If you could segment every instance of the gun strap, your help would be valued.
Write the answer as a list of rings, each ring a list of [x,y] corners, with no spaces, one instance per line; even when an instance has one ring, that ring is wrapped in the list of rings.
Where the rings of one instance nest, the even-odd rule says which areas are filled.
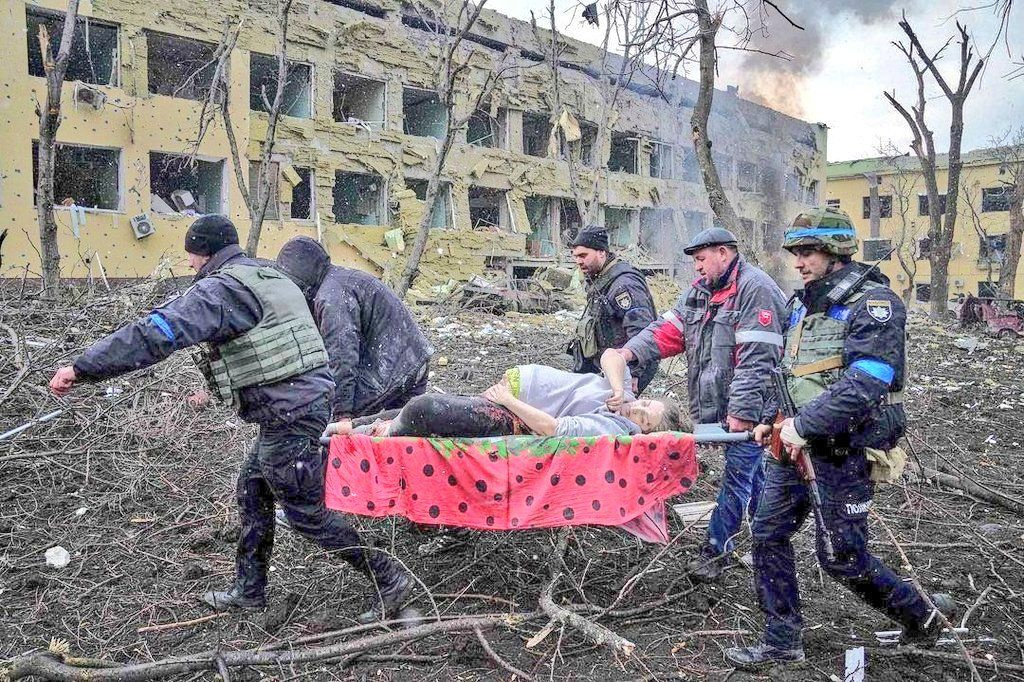
[[[791,370],[793,376],[799,377],[835,369],[841,369],[844,365],[842,355],[833,355],[817,361],[800,365],[794,366]]]

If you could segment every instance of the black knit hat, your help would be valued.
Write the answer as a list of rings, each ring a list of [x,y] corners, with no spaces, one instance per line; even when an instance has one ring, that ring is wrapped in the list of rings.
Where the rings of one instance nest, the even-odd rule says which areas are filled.
[[[211,256],[226,246],[239,244],[238,232],[233,224],[226,216],[218,214],[208,214],[200,217],[192,223],[187,232],[185,239],[185,251],[189,253],[204,256]]]
[[[603,227],[592,225],[588,225],[579,232],[576,238],[572,241],[571,246],[574,247],[580,246],[602,251],[608,251],[610,243],[607,231]]]

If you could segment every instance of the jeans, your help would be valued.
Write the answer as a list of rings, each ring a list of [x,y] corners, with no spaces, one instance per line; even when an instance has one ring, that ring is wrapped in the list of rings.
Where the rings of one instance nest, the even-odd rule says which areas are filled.
[[[733,551],[733,537],[740,531],[745,514],[749,512],[752,519],[756,511],[764,480],[764,452],[762,446],[751,441],[730,444],[725,449],[725,465],[716,506],[709,523],[706,552],[715,556]]]
[[[241,526],[236,556],[236,583],[245,597],[262,597],[265,588],[274,538],[274,500],[282,506],[292,529],[328,550],[362,545],[358,533],[341,514],[327,509],[324,500],[325,462],[318,439],[328,421],[329,409],[326,399],[321,403],[294,421],[261,424],[258,438],[241,469],[237,485],[237,497]],[[365,558],[361,549],[347,551],[342,557],[359,569],[365,570]]]
[[[820,529],[816,528],[818,561],[824,570],[870,605],[907,627],[919,624],[927,617],[928,607],[916,589],[868,552],[868,515],[873,496],[874,487],[863,449],[851,449],[848,456],[812,456],[822,500],[824,522],[829,531],[834,549],[834,559],[829,561],[824,553]],[[785,650],[801,647],[802,621],[794,555],[791,539],[811,512],[811,501],[808,488],[792,466],[782,465],[769,457],[763,492],[753,522],[753,553],[756,588],[761,609],[765,617],[765,643]]]

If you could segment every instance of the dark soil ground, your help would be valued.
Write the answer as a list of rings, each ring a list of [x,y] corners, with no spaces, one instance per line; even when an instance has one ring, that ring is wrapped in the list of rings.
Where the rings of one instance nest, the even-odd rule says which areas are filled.
[[[149,283],[110,293],[77,292],[73,300],[54,305],[12,288],[0,293],[0,433],[59,408],[64,414],[0,442],[0,660],[45,649],[52,637],[66,639],[72,655],[132,664],[218,648],[227,651],[284,643],[351,626],[369,586],[340,561],[287,531],[277,533],[268,610],[182,624],[212,614],[197,598],[204,591],[231,583],[237,526],[233,479],[253,431],[224,409],[194,410],[182,398],[201,384],[187,354],[118,381],[83,387],[61,402],[44,390],[53,369],[93,340],[159,299]],[[808,527],[797,538],[808,663],[756,676],[730,669],[722,649],[755,638],[761,621],[748,569],[735,567],[717,586],[692,585],[684,573],[702,535],[673,521],[674,544],[666,552],[608,528],[575,528],[566,558],[570,580],[561,580],[555,599],[562,604],[603,607],[613,603],[626,581],[642,573],[634,588],[601,623],[638,645],[633,657],[616,657],[569,629],[556,628],[532,648],[525,646],[548,622],[538,617],[486,632],[490,647],[509,664],[544,680],[685,679],[843,680],[845,650],[866,646],[869,680],[970,680],[970,673],[956,644],[938,646],[941,656],[915,656],[878,644],[874,632],[897,627],[853,597],[817,569]],[[963,640],[983,679],[1024,680],[1024,521],[1011,509],[910,477],[877,491],[871,547],[893,567],[903,563],[884,526],[897,537],[918,580],[930,591],[949,591],[968,615]],[[977,481],[1018,501],[1024,498],[1024,380],[1024,343],[955,330],[915,317],[911,330],[908,446],[922,465]],[[553,533],[545,531],[478,533],[430,555],[419,551],[438,544],[436,534],[417,531],[402,521],[357,521],[367,540],[400,556],[427,587],[442,616],[536,612],[539,593],[549,574]],[[567,366],[563,348],[574,321],[570,314],[498,317],[433,308],[417,312],[437,349],[432,382],[447,392],[474,392],[486,387],[509,365],[530,362]],[[392,646],[362,655],[281,667],[232,668],[232,678],[396,680],[511,679],[471,634],[458,633]],[[714,499],[721,462],[720,452],[704,450],[702,478],[681,501]],[[682,395],[681,362],[665,363],[650,392]],[[58,544],[72,553],[64,569],[47,568],[43,552]],[[965,335],[984,344],[969,352],[953,343]],[[415,607],[430,615],[434,608],[421,592]],[[213,679],[208,670],[174,679]],[[750,549],[746,532],[740,550]]]

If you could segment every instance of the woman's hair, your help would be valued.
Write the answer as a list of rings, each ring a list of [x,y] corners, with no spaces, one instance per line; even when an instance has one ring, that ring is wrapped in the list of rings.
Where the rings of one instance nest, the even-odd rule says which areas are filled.
[[[660,421],[653,430],[654,432],[671,431],[678,431],[683,430],[683,420],[680,408],[677,402],[668,398],[663,397],[656,399],[665,406],[664,412]]]

